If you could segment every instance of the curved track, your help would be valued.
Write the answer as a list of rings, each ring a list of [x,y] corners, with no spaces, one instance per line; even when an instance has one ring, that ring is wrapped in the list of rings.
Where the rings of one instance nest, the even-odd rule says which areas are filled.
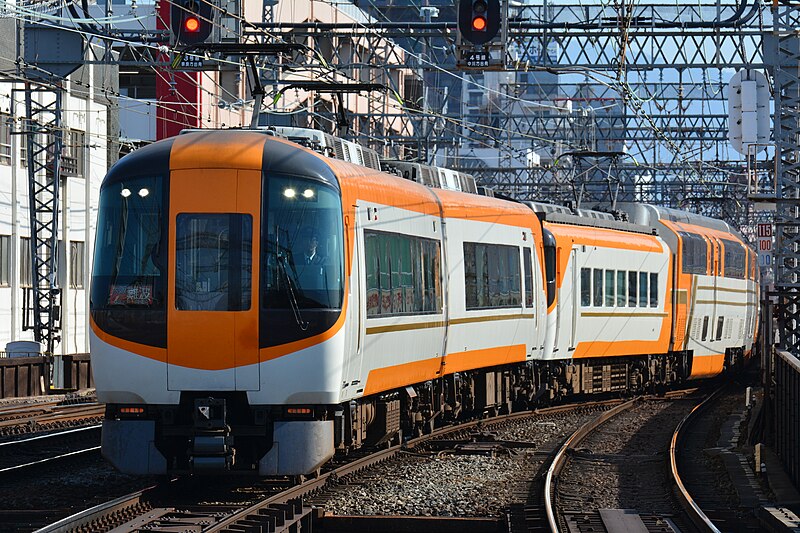
[[[550,531],[564,531],[590,527],[594,531],[617,531],[621,527],[653,531],[712,531],[696,528],[694,521],[673,497],[674,477],[666,458],[688,413],[705,399],[708,395],[680,391],[661,397],[637,398],[605,413],[574,433],[559,451],[546,476],[545,491],[545,505]]]

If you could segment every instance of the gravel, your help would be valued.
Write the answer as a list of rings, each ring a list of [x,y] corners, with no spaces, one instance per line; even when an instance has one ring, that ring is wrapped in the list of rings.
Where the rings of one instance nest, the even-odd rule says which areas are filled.
[[[484,428],[484,432],[492,433],[496,440],[518,441],[534,443],[534,447],[509,449],[508,454],[487,455],[457,455],[447,451],[429,455],[413,453],[404,454],[393,460],[376,466],[363,473],[343,479],[339,485],[316,497],[312,502],[324,508],[327,513],[342,515],[444,516],[459,517],[502,517],[511,504],[525,502],[529,497],[532,485],[539,475],[544,462],[542,451],[551,451],[558,446],[581,425],[598,415],[598,409],[579,409],[575,411],[540,415]]]

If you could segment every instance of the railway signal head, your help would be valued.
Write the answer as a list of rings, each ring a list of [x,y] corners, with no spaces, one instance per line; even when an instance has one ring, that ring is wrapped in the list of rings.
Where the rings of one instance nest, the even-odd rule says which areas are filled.
[[[482,45],[494,39],[501,27],[501,17],[500,0],[459,0],[458,22],[459,30],[463,39],[475,45]]]
[[[213,5],[208,0],[177,0],[172,3],[171,16],[171,29],[177,44],[186,45],[193,45],[205,42],[212,33],[214,17]]]

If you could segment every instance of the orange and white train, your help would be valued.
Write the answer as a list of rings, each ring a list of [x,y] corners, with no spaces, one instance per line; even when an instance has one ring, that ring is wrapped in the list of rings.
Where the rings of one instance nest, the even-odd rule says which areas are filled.
[[[338,450],[378,443],[425,431],[446,420],[517,409],[570,395],[614,391],[631,392],[719,374],[750,354],[757,326],[758,278],[754,252],[725,222],[647,205],[622,205],[625,216],[513,201],[433,187],[323,155],[265,132],[228,130],[190,133],[152,144],[125,157],[110,170],[101,188],[91,297],[92,363],[99,401],[107,403],[102,442],[103,455],[122,471],[134,473],[249,471],[263,475],[296,475],[314,472]]]

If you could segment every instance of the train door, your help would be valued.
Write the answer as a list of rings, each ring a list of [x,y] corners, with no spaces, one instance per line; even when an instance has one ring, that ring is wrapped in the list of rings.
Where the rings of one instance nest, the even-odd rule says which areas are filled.
[[[170,208],[168,316],[167,377],[169,390],[258,390],[260,386],[259,345],[259,243],[261,184],[261,172],[252,170],[195,169],[171,171]]]
[[[364,239],[363,228],[359,218],[363,209],[356,205],[354,221],[345,220],[345,233],[353,236],[353,264],[350,287],[348,311],[351,315],[348,323],[356,325],[350,332],[344,370],[345,374],[344,379],[346,386],[354,384],[364,387],[359,385],[361,377],[361,366],[364,341],[366,310],[366,294],[365,281],[366,277]]]
[[[712,257],[713,303],[709,332],[709,344],[716,342],[717,338],[721,334],[718,316],[719,286],[720,278],[722,275],[723,264],[722,251],[720,240],[715,237],[710,237],[711,246],[713,253]],[[716,347],[711,350],[716,351]]]
[[[557,280],[562,279],[560,270],[562,249],[561,247],[556,247],[555,276],[556,281],[555,285],[556,303],[556,318],[554,344],[554,351],[558,350],[560,346],[562,322],[564,309],[562,299],[561,289],[558,285]]]
[[[578,324],[579,310],[579,284],[578,276],[579,270],[577,266],[577,249],[573,248],[571,254],[567,271],[571,284],[571,296],[568,303],[572,306],[571,319],[571,331],[569,347],[569,351],[574,351],[576,347],[577,328]]]

